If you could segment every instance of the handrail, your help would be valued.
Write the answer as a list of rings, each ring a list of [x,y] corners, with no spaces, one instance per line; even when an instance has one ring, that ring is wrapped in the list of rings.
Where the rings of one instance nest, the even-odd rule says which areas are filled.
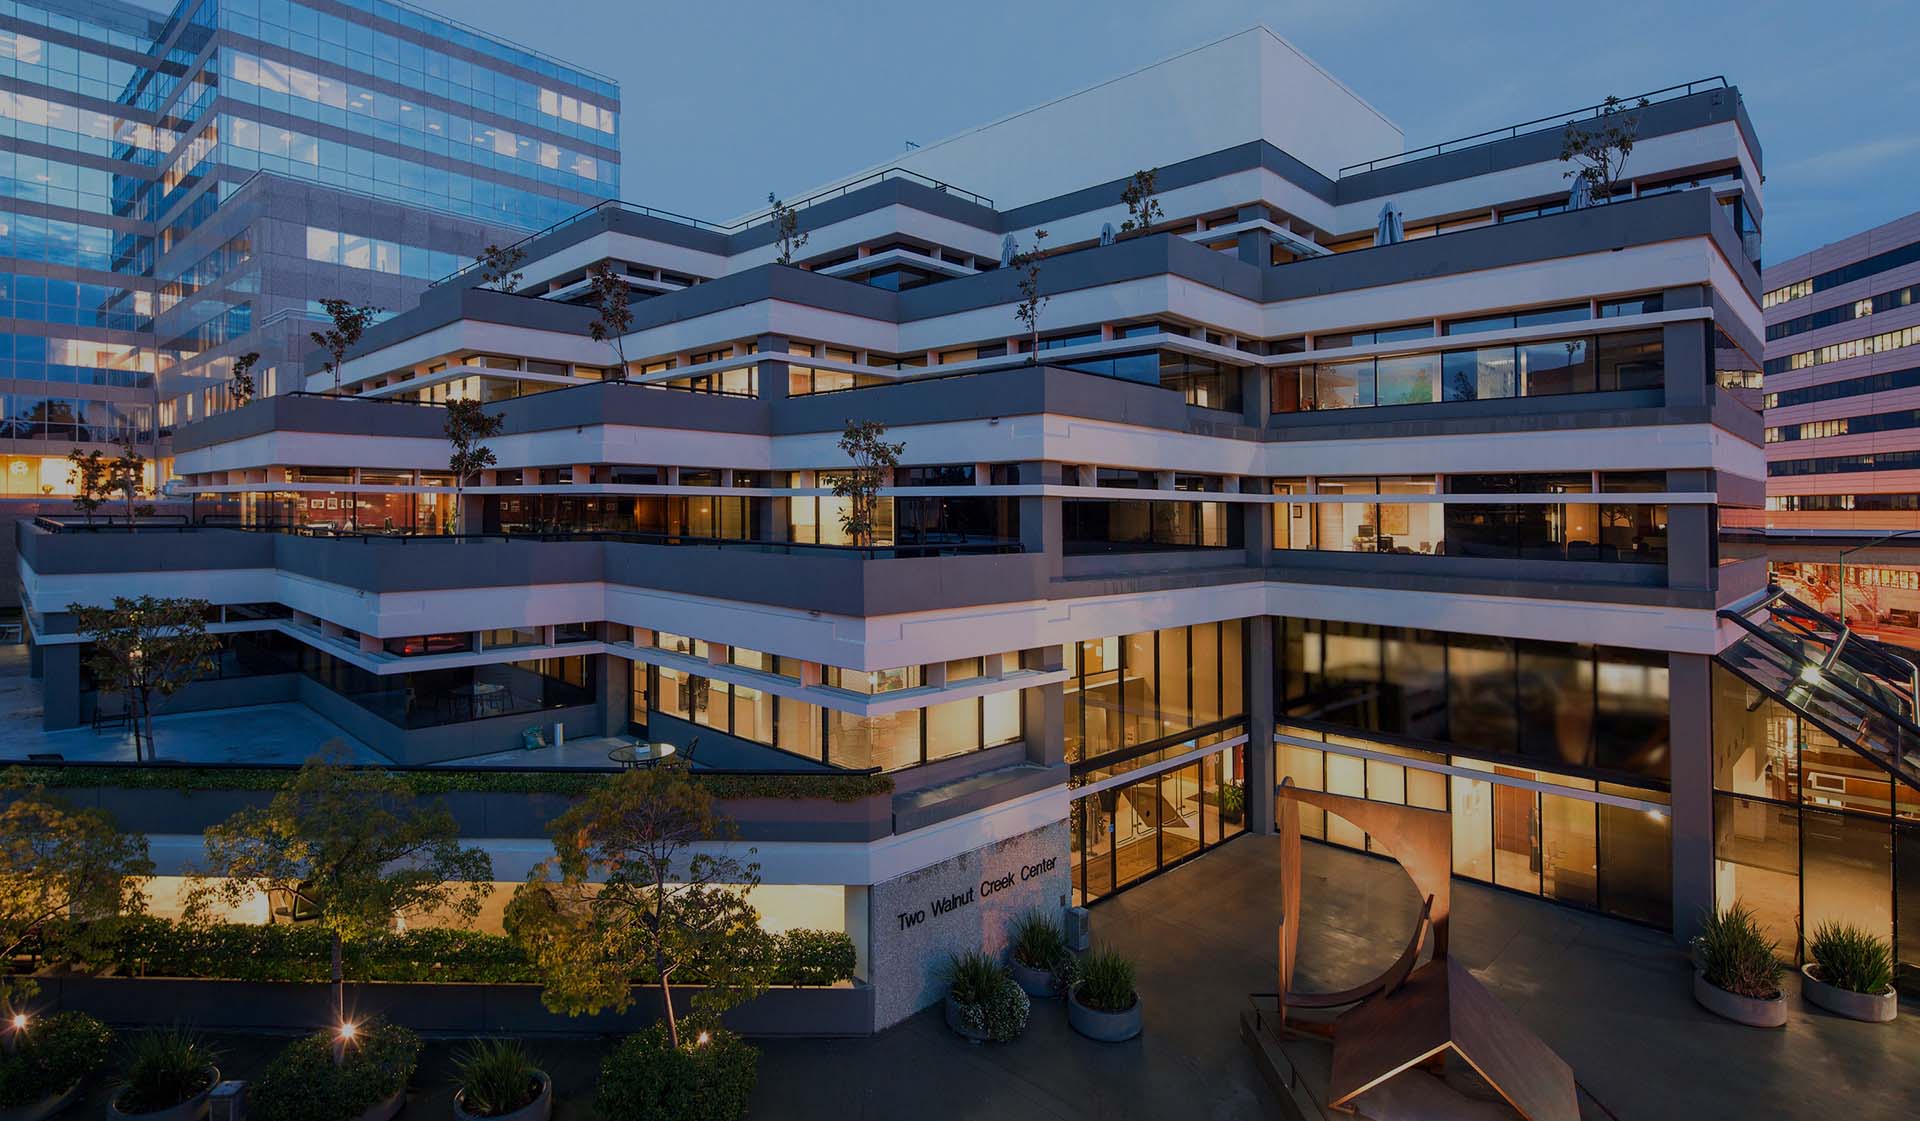
[[[505,247],[510,250],[589,219],[602,210],[614,209],[662,219],[725,234],[746,229],[772,216],[773,210],[756,211],[733,223],[715,223],[674,212],[616,199],[607,199],[536,231]],[[832,198],[842,197],[854,190],[890,178],[905,178],[920,182],[939,192],[951,194],[990,209],[994,206],[992,199],[906,168],[889,167],[841,185],[820,191],[784,206],[790,210],[799,210]],[[428,284],[429,289],[450,282],[480,267],[482,263],[477,260]]]
[[[165,532],[194,532],[204,530],[281,534],[317,539],[401,545],[474,542],[599,543],[728,548],[782,555],[815,553],[833,556],[857,556],[868,560],[915,559],[943,556],[1010,555],[1025,552],[1023,544],[1013,541],[968,541],[866,546],[727,538],[642,531],[535,531],[517,534],[503,531],[453,534],[389,533],[303,529],[282,521],[251,525],[215,523],[234,516],[209,512],[196,524],[186,524],[182,515],[182,524],[141,524],[134,528]],[[35,526],[54,533],[126,533],[127,526],[103,524],[88,526],[41,515],[34,519]],[[340,489],[353,489],[353,483],[343,483]]]
[[[71,769],[135,770],[298,771],[303,763],[263,761],[117,760],[34,760],[23,763],[9,758],[6,765]],[[457,760],[439,764],[343,763],[342,768],[354,771],[456,775],[471,773],[530,774],[620,774],[625,768],[614,766],[548,766],[505,764],[469,764]],[[800,771],[789,768],[723,768],[700,765],[692,772],[697,776],[790,778],[795,777],[867,777],[884,772],[880,765],[863,768],[834,767],[819,771]]]
[[[1590,113],[1597,117],[1608,109],[1607,102],[1601,102],[1564,113],[1537,118],[1508,126],[1446,141],[1418,149],[1345,166],[1339,169],[1336,177],[1343,178],[1351,172],[1368,172],[1398,163],[1480,146],[1500,140],[1516,138],[1526,132],[1545,131],[1534,126],[1555,126],[1583,118]],[[1630,107],[1642,99],[1650,101],[1670,100],[1694,94],[1696,87],[1730,89],[1725,75],[1716,75],[1620,99],[1615,108]]]

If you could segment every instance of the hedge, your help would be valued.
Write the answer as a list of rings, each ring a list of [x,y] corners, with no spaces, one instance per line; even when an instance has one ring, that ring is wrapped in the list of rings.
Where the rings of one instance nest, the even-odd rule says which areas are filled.
[[[327,981],[330,976],[330,936],[317,924],[263,925],[222,923],[194,926],[154,917],[124,919],[90,958],[92,971],[134,976],[255,981]],[[515,941],[503,935],[448,928],[419,928],[346,942],[343,948],[344,976],[353,981],[465,983],[539,983],[540,978]],[[852,938],[841,932],[797,929],[772,936],[776,955],[773,983],[780,986],[829,985],[853,979],[857,953]],[[44,939],[40,960],[56,968],[74,964],[63,949],[59,930],[54,930]],[[676,981],[698,984],[698,977],[676,972]]]
[[[30,766],[9,768],[28,784],[56,788],[92,788],[165,789],[195,791],[276,791],[287,785],[298,771],[292,768]],[[795,800],[823,799],[846,803],[893,792],[893,781],[886,775],[813,773],[736,775],[695,773],[692,780],[720,800],[757,798]],[[610,776],[602,771],[493,771],[448,769],[394,771],[416,794],[477,793],[507,793],[585,795]]]

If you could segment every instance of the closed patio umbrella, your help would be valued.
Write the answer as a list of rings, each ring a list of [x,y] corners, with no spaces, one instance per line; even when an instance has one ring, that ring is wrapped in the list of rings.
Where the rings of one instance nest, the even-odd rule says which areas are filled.
[[[1403,215],[1397,205],[1391,201],[1384,203],[1379,215],[1376,233],[1376,245],[1396,244],[1405,240]]]

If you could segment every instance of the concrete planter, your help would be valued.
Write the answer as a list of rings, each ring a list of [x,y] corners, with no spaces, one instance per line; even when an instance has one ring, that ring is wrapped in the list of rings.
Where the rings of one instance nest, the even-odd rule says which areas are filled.
[[[541,1089],[533,1101],[519,1109],[502,1115],[488,1116],[468,1112],[464,1107],[464,1089],[455,1093],[453,1101],[453,1115],[456,1121],[549,1121],[552,1111],[553,1089],[551,1078],[544,1072],[536,1071],[535,1076]]]
[[[42,1121],[59,1113],[73,1103],[79,1095],[85,1079],[77,1082],[64,1093],[46,1098],[31,1104],[0,1109],[0,1121]]]
[[[1039,969],[1026,965],[1009,954],[1009,970],[1015,982],[1030,998],[1049,999],[1060,995],[1054,983],[1053,973],[1049,970]]]
[[[351,1121],[390,1121],[399,1113],[405,1102],[406,1088],[404,1084],[393,1096],[370,1107]]]
[[[207,1115],[210,1095],[213,1089],[220,1081],[220,1073],[217,1067],[209,1067],[206,1072],[210,1075],[206,1088],[192,1098],[168,1108],[150,1112],[129,1112],[121,1110],[117,1105],[118,1094],[109,1100],[107,1111],[108,1121],[198,1121]]]
[[[1719,1016],[1744,1025],[1759,1028],[1781,1028],[1786,1024],[1787,1012],[1784,994],[1780,994],[1769,1000],[1751,998],[1722,989],[1707,981],[1703,972],[1696,970],[1694,974],[1693,992],[1697,1002],[1703,1007]]]
[[[1883,1023],[1895,1020],[1898,1013],[1898,999],[1896,991],[1891,987],[1878,994],[1857,993],[1821,981],[1817,964],[1810,962],[1802,966],[1803,983],[1802,988],[1803,995],[1810,1003],[1843,1017],[1866,1022]]]
[[[1076,988],[1068,993],[1068,1019],[1071,1027],[1084,1036],[1102,1042],[1115,1043],[1133,1039],[1143,1030],[1143,1002],[1136,993],[1132,1007],[1120,1012],[1108,1012],[1094,1009],[1082,1003]]]
[[[971,1043],[978,1044],[990,1041],[991,1037],[983,1031],[977,1031],[968,1026],[961,1016],[959,1006],[950,993],[944,998],[943,1005],[945,1020],[950,1029]]]

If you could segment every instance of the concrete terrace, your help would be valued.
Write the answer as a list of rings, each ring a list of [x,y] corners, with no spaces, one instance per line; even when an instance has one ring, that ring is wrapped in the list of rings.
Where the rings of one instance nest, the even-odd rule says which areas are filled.
[[[154,732],[160,760],[179,763],[224,763],[266,765],[297,765],[322,750],[341,752],[349,762],[368,765],[390,765],[393,761],[303,704],[287,702],[155,717]],[[26,646],[0,646],[0,761],[25,762],[30,755],[55,754],[74,762],[135,762],[132,731],[123,728],[43,730],[40,683],[28,675]],[[441,763],[448,767],[493,766],[544,768],[603,768],[611,766],[606,752],[627,740],[595,736],[533,751],[506,751]],[[537,723],[536,715],[526,715],[524,723]]]
[[[1011,1046],[972,1046],[949,1033],[935,1009],[871,1039],[765,1040],[752,1118],[770,1121],[879,1121],[909,1116],[925,1121],[1188,1118],[1218,1121],[1283,1117],[1239,1038],[1237,1018],[1247,992],[1272,988],[1272,892],[1279,846],[1273,838],[1247,837],[1094,908],[1095,936],[1137,957],[1147,1033],[1135,1042],[1105,1047],[1072,1034],[1058,1002],[1037,1002],[1027,1035]],[[1920,1116],[1920,1009],[1909,1003],[1895,1025],[1870,1025],[1841,1020],[1804,1006],[1790,977],[1791,1020],[1785,1031],[1756,1031],[1720,1021],[1692,1003],[1686,958],[1663,934],[1471,884],[1456,882],[1454,951],[1559,1051],[1604,1109],[1587,1113],[1627,1121],[1788,1119],[1886,1121]],[[1383,965],[1416,911],[1412,891],[1395,865],[1352,853],[1308,845],[1303,968],[1314,987],[1335,987]],[[557,1121],[590,1121],[595,1073],[612,1040],[533,1040],[529,1047],[557,1082]],[[402,1121],[438,1121],[449,1114],[451,1040],[428,1044]],[[253,1078],[282,1041],[255,1036],[220,1040],[227,1077]],[[107,1090],[99,1086],[72,1116],[99,1113]]]

